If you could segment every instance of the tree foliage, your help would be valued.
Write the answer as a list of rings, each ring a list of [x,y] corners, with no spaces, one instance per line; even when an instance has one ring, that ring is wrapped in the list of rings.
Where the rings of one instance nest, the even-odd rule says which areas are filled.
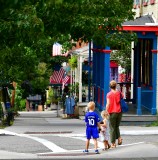
[[[122,68],[124,68],[126,73],[130,73],[131,69],[131,45],[127,45],[125,48],[118,50],[114,50],[111,54],[111,60],[115,60]]]
[[[109,45],[118,45],[124,46],[135,38],[133,35],[126,32],[120,32],[121,26],[124,21],[133,19],[133,11],[132,13],[133,0],[74,0],[5,0],[0,0],[0,11],[1,9],[0,18],[0,58],[1,61],[0,66],[0,77],[1,83],[8,81],[14,81],[22,83],[23,81],[27,80],[34,84],[37,79],[36,74],[37,68],[39,63],[47,63],[46,68],[49,70],[56,62],[56,58],[51,58],[52,44],[56,41],[63,44],[64,48],[63,52],[71,48],[72,39],[77,40],[81,38],[86,41],[93,40],[97,44],[102,46]],[[66,60],[64,59],[59,59],[58,63]],[[45,74],[44,79],[49,78]]]

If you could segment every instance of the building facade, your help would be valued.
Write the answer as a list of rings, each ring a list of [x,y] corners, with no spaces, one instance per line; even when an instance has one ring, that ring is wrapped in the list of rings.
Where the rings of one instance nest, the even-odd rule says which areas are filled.
[[[150,114],[154,115],[157,114],[158,107],[158,60],[157,56],[158,52],[158,0],[134,0],[133,11],[135,11],[135,19],[131,21],[124,22],[123,26],[123,30],[136,33],[138,38],[138,42],[133,42],[132,47],[132,68],[131,83],[133,84],[131,89],[133,92],[133,99],[132,103],[136,104],[137,108],[136,114],[141,115],[142,113],[142,107],[148,110]],[[99,109],[101,110],[105,108],[106,100],[106,95],[109,90],[109,79],[110,55],[111,51],[110,47],[100,48],[94,45],[93,52],[93,82],[95,98],[95,101]]]
[[[137,18],[141,16],[149,14],[150,16],[151,14],[154,20],[156,24],[157,22],[158,24],[158,0],[134,0],[133,3],[133,10],[136,14],[135,13],[135,18]]]

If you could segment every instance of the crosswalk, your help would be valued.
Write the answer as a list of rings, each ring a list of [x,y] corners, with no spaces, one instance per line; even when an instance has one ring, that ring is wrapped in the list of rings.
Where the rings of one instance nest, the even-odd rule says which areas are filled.
[[[48,148],[51,151],[48,153],[38,153],[38,155],[51,154],[49,153],[53,154],[60,153],[79,152],[82,152],[83,150],[84,149],[80,150],[82,149],[76,149],[76,150],[73,148],[69,149],[65,149],[64,146],[60,146],[54,142],[47,139],[47,136],[55,137],[68,138],[74,139],[78,141],[83,141],[84,145],[86,141],[86,137],[85,134],[75,134],[71,133],[65,134],[45,134],[47,135],[39,134],[20,134],[4,130],[3,129],[3,133],[2,130],[0,130],[0,134],[5,134],[17,136],[25,138],[28,138],[34,141],[38,142]],[[139,143],[134,143],[118,146],[120,147],[124,147],[128,146],[141,144],[145,142],[137,142]],[[99,150],[103,149],[104,147],[103,143],[98,139],[98,146]],[[94,144],[93,140],[92,139],[90,142],[93,146]],[[90,150],[92,150],[91,148]]]

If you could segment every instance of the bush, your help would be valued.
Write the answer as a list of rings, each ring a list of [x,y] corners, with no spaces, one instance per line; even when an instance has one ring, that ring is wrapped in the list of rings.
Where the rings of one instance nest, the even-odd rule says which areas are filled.
[[[21,99],[20,102],[19,110],[22,111],[26,109],[26,100],[25,99]]]

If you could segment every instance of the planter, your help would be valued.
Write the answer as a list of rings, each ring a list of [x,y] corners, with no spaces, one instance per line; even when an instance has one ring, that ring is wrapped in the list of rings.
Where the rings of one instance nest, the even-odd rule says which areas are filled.
[[[50,108],[52,109],[50,110],[54,110],[57,109],[57,105],[55,104],[51,104]]]
[[[42,105],[38,105],[38,111],[43,111],[43,106]]]

